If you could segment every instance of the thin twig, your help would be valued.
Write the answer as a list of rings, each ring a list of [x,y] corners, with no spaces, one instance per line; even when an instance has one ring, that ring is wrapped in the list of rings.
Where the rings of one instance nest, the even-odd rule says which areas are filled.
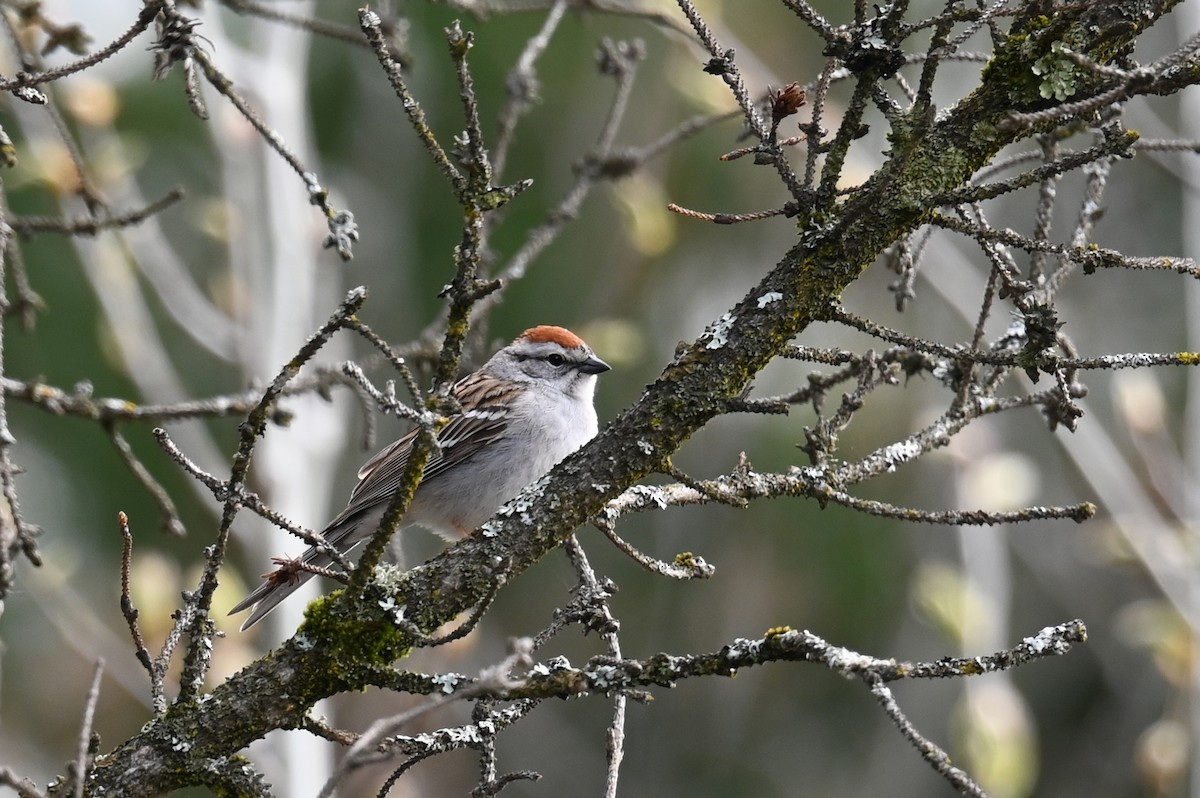
[[[347,571],[352,567],[344,555],[326,541],[323,536],[296,524],[267,505],[257,494],[242,487],[237,488],[202,469],[182,452],[163,428],[155,428],[152,433],[165,453],[187,473],[211,491],[216,499],[223,503],[232,502],[254,513],[312,546],[318,547],[336,563]]]
[[[0,91],[12,92],[50,82],[84,71],[107,59],[123,49],[150,26],[161,9],[161,0],[147,0],[131,27],[110,44],[85,57],[53,69],[19,73],[13,80],[0,80]]]
[[[762,638],[736,638],[717,651],[695,654],[656,654],[643,659],[615,659],[606,655],[598,655],[576,669],[559,658],[533,666],[523,684],[491,697],[539,699],[554,697],[565,698],[591,692],[631,691],[650,686],[674,687],[678,681],[697,677],[734,676],[745,669],[776,662],[817,662],[843,677],[870,683],[887,683],[910,679],[940,679],[979,676],[1014,669],[1044,658],[1062,656],[1070,652],[1074,645],[1088,640],[1084,622],[1075,620],[1044,628],[1010,648],[985,655],[966,657],[948,657],[916,663],[875,657],[832,644],[812,632],[784,626],[769,629]]]
[[[131,596],[131,565],[133,538],[125,512],[118,512],[118,520],[123,542],[121,564],[121,589],[120,608],[129,628],[135,647],[135,656],[152,678],[154,674],[153,665],[138,623],[139,612],[134,605]],[[158,706],[160,697],[152,697],[154,705]],[[162,704],[165,709],[165,700]]]
[[[733,224],[761,220],[774,217],[794,215],[796,208],[791,205],[776,209],[746,213],[710,213],[697,211],[680,206],[674,203],[667,203],[667,210],[688,218],[720,224]]]
[[[618,634],[619,624],[612,614],[606,598],[611,592],[602,587],[578,539],[573,534],[564,545],[564,550],[580,578],[580,589],[598,598],[595,609],[608,655],[618,661],[622,657],[620,641]],[[616,798],[620,767],[624,756],[625,721],[627,698],[623,692],[617,691],[613,696],[613,716],[606,733],[606,756],[607,760],[605,798]]]
[[[657,575],[683,580],[712,577],[716,569],[701,557],[689,552],[677,555],[673,563],[669,563],[650,556],[641,551],[618,535],[610,518],[593,520],[593,524],[621,551],[646,570]],[[606,515],[611,515],[606,509]]]
[[[387,45],[380,17],[373,11],[363,7],[359,13],[360,25],[396,94],[418,137],[438,168],[450,182],[456,194],[461,196],[466,189],[466,179],[452,163],[429,126],[423,110],[409,89],[402,72],[401,66],[393,57]]]
[[[495,274],[497,289],[479,300],[472,314],[474,320],[481,319],[502,300],[504,289],[524,277],[530,265],[578,215],[581,205],[600,180],[614,180],[632,173],[646,160],[659,152],[652,145],[641,151],[616,151],[614,145],[615,137],[628,107],[627,101],[640,52],[638,48],[631,49],[607,42],[608,55],[600,56],[601,71],[617,80],[618,86],[607,112],[603,130],[595,146],[575,171],[575,179],[556,206],[546,216],[546,220],[527,235],[524,243]],[[494,226],[495,214],[489,214],[485,231]]]
[[[176,187],[161,198],[142,208],[116,215],[108,215],[103,218],[88,217],[70,220],[47,217],[14,217],[8,222],[15,233],[27,237],[42,233],[54,233],[72,236],[82,235],[93,236],[105,231],[137,225],[149,218],[160,213],[183,199],[185,195],[184,189]]]
[[[766,123],[746,88],[736,64],[734,51],[721,47],[691,0],[676,0],[711,57],[704,71],[720,76],[729,88],[742,111],[750,131],[763,147],[762,157],[773,166],[794,201],[798,202],[805,198],[806,194],[775,136],[774,128]]]
[[[970,186],[950,193],[935,196],[929,199],[930,205],[954,205],[988,200],[1081,168],[1083,166],[1104,158],[1131,156],[1129,150],[1136,140],[1136,136],[1128,135],[1122,136],[1114,135],[1105,137],[1104,141],[1087,150],[1071,153],[1008,180],[987,184]]]
[[[952,764],[951,759],[945,751],[919,733],[900,708],[891,690],[877,677],[868,681],[871,692],[879,701],[885,712],[907,740],[917,748],[923,758],[960,793],[978,798],[987,798],[988,794],[964,771]]]
[[[94,670],[93,678],[86,698],[83,718],[80,729],[76,759],[74,763],[75,776],[74,793],[75,798],[83,798],[86,783],[91,767],[93,740],[92,734],[96,708],[99,698],[101,678],[104,670],[104,659],[97,660]]]
[[[835,27],[818,12],[805,0],[783,0],[784,5],[791,9],[823,39],[830,43],[837,41],[838,37]]]
[[[495,580],[488,591],[478,605],[472,610],[470,615],[464,622],[447,634],[436,637],[430,637],[417,634],[417,644],[422,647],[437,647],[461,639],[469,634],[475,628],[494,602],[503,583],[499,580]]]
[[[58,140],[69,158],[77,183],[74,191],[83,201],[89,212],[95,214],[105,209],[105,202],[88,169],[78,144],[49,92],[44,93],[31,87],[23,91],[17,88],[14,95],[29,100],[30,94],[35,95],[37,104],[43,105],[47,116]],[[27,46],[27,40],[14,26],[13,14],[0,14],[0,21],[9,37],[13,52],[17,53],[25,73],[41,73],[45,71],[42,59]],[[152,3],[158,5],[165,0]]]
[[[188,63],[192,61],[199,65],[209,83],[234,106],[237,111],[257,130],[269,147],[281,157],[304,182],[311,203],[319,207],[325,217],[330,231],[323,244],[327,248],[333,248],[345,262],[353,258],[352,246],[358,235],[353,215],[350,211],[333,207],[329,200],[329,191],[321,185],[317,174],[306,167],[287,145],[282,136],[264,122],[253,108],[235,89],[232,81],[218,69],[204,49],[191,44],[187,47]],[[188,28],[188,36],[194,36]]]
[[[134,453],[131,446],[114,424],[109,423],[105,425],[106,431],[126,466],[159,507],[164,528],[171,534],[177,537],[186,536],[186,531],[175,505],[164,487],[154,477],[142,462]]]

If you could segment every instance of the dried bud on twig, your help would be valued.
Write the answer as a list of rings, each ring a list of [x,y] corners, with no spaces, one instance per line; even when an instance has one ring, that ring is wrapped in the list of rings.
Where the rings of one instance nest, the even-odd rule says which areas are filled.
[[[796,114],[801,107],[805,105],[807,95],[798,82],[792,82],[777,91],[768,87],[768,97],[771,105],[772,123],[776,126],[786,117]]]

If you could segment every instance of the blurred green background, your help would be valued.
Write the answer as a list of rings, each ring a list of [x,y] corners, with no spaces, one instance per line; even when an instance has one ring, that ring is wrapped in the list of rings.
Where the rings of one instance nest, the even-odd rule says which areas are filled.
[[[1034,410],[977,423],[945,449],[860,490],[864,497],[930,509],[1098,502],[1096,521],[961,530],[901,524],[797,500],[683,509],[628,518],[617,531],[659,558],[693,550],[718,568],[712,580],[681,584],[645,573],[588,527],[578,533],[597,570],[621,586],[613,602],[626,656],[709,651],[780,624],[809,629],[837,645],[899,660],[990,653],[1052,624],[1082,617],[1092,639],[1072,652],[1007,674],[894,688],[914,723],[997,796],[1195,795],[1197,735],[1196,629],[1179,597],[1199,595],[1194,527],[1175,511],[1193,492],[1187,373],[1090,374],[1083,430],[1051,433]],[[358,221],[362,236],[348,265],[320,247],[325,225],[300,183],[212,91],[207,124],[188,111],[180,70],[154,83],[146,33],[105,65],[55,86],[56,97],[102,192],[118,211],[182,185],[188,197],[145,230],[75,241],[42,235],[22,243],[32,285],[46,302],[32,330],[6,318],[5,375],[149,403],[230,394],[269,380],[354,285],[371,291],[362,318],[389,341],[409,341],[436,319],[462,221],[450,190],[421,148],[369,50],[231,13],[209,1],[199,13],[209,54]],[[160,512],[96,424],[9,401],[23,514],[42,528],[43,569],[18,563],[17,587],[0,616],[0,763],[43,784],[71,760],[94,660],[106,659],[96,727],[107,751],[148,720],[147,687],[119,611],[119,510],[135,528],[134,597],[153,653],[217,526],[215,505],[155,445],[149,424],[121,427],[134,450],[177,503],[190,534],[174,539],[160,530]],[[691,340],[757,282],[795,240],[787,219],[720,227],[669,214],[666,202],[718,213],[778,208],[787,198],[772,170],[716,158],[742,144],[736,118],[679,143],[630,178],[595,186],[576,219],[506,292],[473,356],[539,322],[570,325],[615,367],[598,389],[601,423],[638,398],[681,340]],[[686,683],[628,711],[622,795],[950,795],[862,689],[818,667],[790,664]],[[563,197],[608,115],[614,84],[595,70],[601,40],[642,39],[646,52],[617,144],[642,147],[690,117],[734,108],[722,81],[700,71],[706,57],[679,29],[684,20],[672,3],[643,3],[672,24],[586,9],[570,10],[537,65],[539,102],[521,121],[503,180],[536,182],[509,207],[489,246],[500,269]],[[352,394],[341,388],[328,400],[295,400],[292,428],[270,431],[254,477],[267,499],[316,529],[339,508],[364,457],[364,417]],[[546,19],[545,9],[475,18],[444,4],[405,2],[412,88],[444,144],[464,126],[442,29],[457,17],[478,36],[471,58],[486,133],[493,134],[511,66]],[[1063,299],[1064,321],[1082,353],[1187,350],[1197,309],[1187,277],[1109,272],[1074,279]],[[610,702],[597,697],[545,705],[500,738],[501,768],[539,770],[544,780],[508,787],[512,796],[600,794]],[[878,264],[846,293],[847,307],[890,326],[950,343],[967,340],[988,264],[969,245],[935,236],[910,310],[897,314],[888,286],[896,276]],[[1174,156],[1116,164],[1096,240],[1128,254],[1190,254],[1187,170]],[[700,2],[723,45],[733,47],[751,92],[815,79],[823,65],[819,39],[779,2]],[[537,632],[568,599],[574,578],[564,556],[553,556],[508,586],[478,631],[456,645],[417,653],[412,668],[472,673],[502,657],[506,637]],[[720,417],[685,446],[674,462],[697,478],[729,472],[743,451],[761,471],[808,464],[797,447],[814,411],[800,406],[789,416]],[[69,162],[40,110],[5,98],[0,120],[16,142],[20,164],[3,178],[13,214],[80,213]],[[842,440],[840,457],[858,458],[929,423],[950,399],[939,385],[918,378],[873,396]],[[284,546],[246,515],[218,600],[229,607]],[[418,765],[391,795],[464,795],[479,777],[475,757],[462,752]],[[238,418],[168,424],[187,452],[220,477],[235,446]],[[48,18],[82,22],[101,45],[131,24],[140,3],[44,2]],[[1149,136],[1186,135],[1193,93],[1129,105],[1130,124]],[[220,680],[287,635],[286,620],[218,641],[213,680]],[[376,717],[413,705],[411,698],[371,693],[337,698],[322,709],[336,726],[362,731]],[[320,785],[289,789],[280,731],[252,753],[284,795],[316,794]],[[1030,232],[1035,188],[988,206],[992,224]],[[847,171],[861,181],[880,163],[886,126],[876,117]],[[810,365],[774,363],[755,384],[760,396],[805,385]],[[358,26],[353,2],[275,3],[270,7]],[[969,65],[944,69],[936,90],[943,109],[971,88],[979,71]],[[815,327],[797,343],[860,349],[881,345],[835,327]],[[1070,175],[1060,185],[1056,231],[1067,237],[1077,215],[1081,178]],[[1171,49],[1190,9],[1146,34],[1145,61]],[[581,662],[601,646],[570,631],[545,650]],[[424,719],[411,732],[470,720],[465,704]],[[370,354],[364,343],[343,336],[322,363]],[[343,794],[372,795],[388,769],[360,773]],[[848,21],[848,3],[813,3],[837,23]],[[834,127],[849,86],[835,85],[827,125]],[[410,560],[437,552],[433,538],[411,542]],[[912,21],[943,4],[913,2]],[[382,419],[379,445],[402,428]]]

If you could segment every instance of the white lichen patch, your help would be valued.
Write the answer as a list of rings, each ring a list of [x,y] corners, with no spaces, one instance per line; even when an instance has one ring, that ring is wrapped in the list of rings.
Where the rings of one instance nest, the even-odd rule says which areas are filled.
[[[467,677],[461,674],[453,673],[445,673],[432,678],[432,682],[437,685],[443,694],[447,695],[451,694],[458,685],[466,681]]]
[[[729,656],[739,658],[747,657],[754,658],[758,658],[763,642],[761,639],[752,640],[743,638],[736,638],[726,649]]]
[[[552,658],[543,663],[537,663],[531,668],[529,672],[536,675],[545,676],[549,675],[553,672],[571,669],[570,661],[564,656],[559,655]]]
[[[877,664],[877,659],[842,647],[831,646],[826,651],[826,662],[829,667],[847,678],[852,678],[856,672],[869,669]]]
[[[667,497],[665,493],[661,488],[654,486],[639,485],[628,488],[628,493],[655,505],[660,509],[666,509],[668,505]]]
[[[782,293],[775,291],[768,291],[757,298],[758,309],[764,308],[773,303],[783,299]]]
[[[727,313],[721,316],[709,329],[705,331],[704,336],[709,338],[706,349],[719,349],[724,347],[728,342],[728,334],[737,318],[731,314]]]
[[[621,674],[620,669],[615,666],[609,665],[601,665],[585,673],[589,683],[602,690],[607,690],[618,685],[622,680],[616,678]]]
[[[889,445],[880,450],[878,456],[883,460],[886,471],[890,473],[895,471],[897,467],[914,459],[922,453],[922,446],[915,440],[909,439]]]
[[[1061,631],[1059,627],[1045,627],[1032,637],[1026,637],[1021,642],[1033,652],[1040,654],[1049,651],[1059,651],[1063,646],[1060,637]]]

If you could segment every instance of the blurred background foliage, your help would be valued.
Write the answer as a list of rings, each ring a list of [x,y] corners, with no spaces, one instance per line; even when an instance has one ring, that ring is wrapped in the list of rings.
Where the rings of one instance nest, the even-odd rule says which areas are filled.
[[[621,586],[613,602],[627,656],[706,651],[785,623],[872,655],[921,660],[1002,649],[1046,625],[1082,617],[1091,632],[1088,645],[1004,676],[895,686],[911,718],[999,797],[1196,794],[1196,631],[1164,596],[1160,579],[1122,530],[1140,520],[1127,495],[1161,508],[1163,491],[1195,491],[1183,427],[1190,379],[1186,373],[1089,374],[1084,431],[1050,433],[1034,411],[978,423],[942,451],[866,487],[863,496],[910,506],[995,509],[1094,500],[1102,507],[1096,521],[975,529],[912,526],[795,499],[645,514],[622,523],[622,535],[660,558],[692,550],[718,567],[712,580],[680,584],[645,573],[588,528],[578,534],[598,570]],[[298,116],[267,119],[357,217],[362,235],[350,264],[319,248],[325,226],[295,177],[269,178],[273,155],[210,93],[207,124],[189,112],[179,73],[152,83],[148,35],[105,64],[52,89],[102,192],[118,207],[183,185],[188,198],[155,220],[187,279],[231,322],[229,347],[201,345],[145,271],[153,252],[114,232],[78,242],[46,234],[23,244],[32,284],[45,303],[30,329],[6,317],[6,375],[148,403],[183,397],[148,394],[155,360],[139,360],[121,325],[152,323],[139,334],[160,341],[186,397],[226,395],[269,380],[317,322],[300,325],[270,362],[243,355],[260,345],[252,323],[272,303],[244,277],[289,237],[316,262],[316,278],[277,262],[277,279],[310,281],[313,305],[296,313],[319,321],[356,284],[371,291],[363,318],[390,341],[409,341],[436,320],[462,218],[449,189],[415,139],[373,56],[364,48],[293,32],[206,1],[198,11],[213,59],[234,77],[261,70],[245,96],[261,108],[276,88],[304,98]],[[146,688],[119,611],[120,510],[129,514],[135,531],[134,596],[152,650],[166,631],[180,591],[192,586],[216,524],[215,507],[155,446],[149,425],[125,425],[123,434],[177,504],[190,534],[176,539],[160,530],[160,512],[96,424],[9,401],[25,517],[42,526],[43,568],[21,564],[0,624],[0,762],[44,784],[70,760],[94,659],[106,658],[96,729],[106,750],[147,721]],[[654,379],[679,340],[691,340],[759,280],[795,239],[787,219],[718,227],[669,214],[666,203],[725,213],[778,207],[786,197],[772,170],[716,158],[740,144],[736,117],[679,143],[629,178],[598,185],[572,221],[486,321],[473,359],[534,323],[567,324],[616,367],[600,384],[600,418],[611,418]],[[726,680],[695,680],[629,709],[623,795],[948,795],[860,687],[804,665],[777,665]],[[559,202],[604,123],[613,87],[595,68],[601,40],[642,39],[646,53],[618,144],[642,147],[691,116],[735,108],[668,2],[644,2],[671,25],[592,10],[571,10],[538,66],[540,101],[521,122],[504,178],[536,181],[508,210],[490,245],[501,265]],[[407,22],[411,86],[444,142],[462,128],[461,109],[442,31],[455,18],[478,35],[471,62],[489,134],[514,61],[545,19],[544,9],[473,17],[442,3],[407,1],[395,8]],[[1192,287],[1177,275],[1106,272],[1077,279],[1064,299],[1066,327],[1084,353],[1188,349]],[[499,740],[503,767],[537,769],[545,779],[508,788],[509,795],[595,795],[603,778],[608,702],[595,697],[540,709]],[[936,240],[937,250],[906,313],[894,309],[891,273],[878,263],[844,297],[852,311],[948,344],[968,338],[987,263]],[[780,2],[707,0],[699,7],[737,57],[752,91],[815,79],[823,64],[818,40]],[[1169,157],[1117,164],[1098,239],[1129,254],[1187,254],[1183,170]],[[471,673],[501,656],[504,638],[541,629],[574,583],[565,558],[553,556],[506,588],[480,629],[454,646],[417,652],[411,667]],[[798,448],[813,410],[799,407],[789,416],[722,417],[684,446],[675,463],[698,478],[728,472],[742,451],[763,471],[807,462]],[[2,177],[14,214],[55,214],[79,209],[70,161],[35,110],[4,98],[0,120],[14,138],[21,163]],[[322,449],[333,463],[285,489],[331,499],[298,522],[319,528],[350,490],[367,423],[350,393],[331,392],[340,427],[297,402],[291,433],[340,444]],[[847,459],[898,439],[933,418],[945,393],[918,378],[873,396],[841,443]],[[79,21],[102,44],[132,22],[140,3],[45,0],[43,13],[59,22]],[[460,753],[419,765],[392,795],[458,795],[478,778],[474,758]],[[284,544],[265,549],[249,521],[223,579],[221,600],[231,606]],[[230,620],[210,678],[221,681],[290,631],[265,625],[243,635]],[[325,708],[334,726],[356,729],[412,703],[411,697],[373,693],[340,697]],[[1151,541],[1197,592],[1195,530],[1182,520]],[[1191,92],[1137,109],[1146,133],[1181,136]],[[988,206],[993,225],[1030,231],[1035,188]],[[765,396],[802,386],[811,367],[787,361],[765,370],[754,389]],[[238,418],[169,424],[209,439],[216,454],[233,452]],[[355,2],[269,3],[356,27]],[[979,72],[970,65],[946,71],[937,88],[942,108],[967,91]],[[860,349],[877,344],[837,328],[814,328],[799,343]],[[869,175],[886,147],[879,124],[857,149],[856,180]],[[1062,229],[1074,223],[1081,180],[1069,175],[1060,186]],[[598,650],[594,639],[559,638],[552,649],[578,662]],[[1159,25],[1143,43],[1146,60],[1174,46],[1172,24]],[[1128,492],[1108,496],[1087,469],[1112,467]],[[275,191],[295,195],[301,212],[271,221]],[[467,721],[469,709],[457,705],[421,722],[430,727]],[[268,61],[279,36],[304,51],[285,64]],[[363,774],[344,794],[371,794],[387,770]],[[271,740],[254,753],[280,784],[275,751]],[[846,2],[813,2],[836,22],[850,16]],[[437,551],[433,539],[411,542],[412,560]],[[911,19],[940,10],[942,3],[912,2]],[[267,189],[245,195],[230,168]],[[146,316],[124,315],[132,295],[144,297]],[[326,360],[367,355],[359,340]],[[258,481],[270,500],[280,500],[278,482]],[[400,430],[382,419],[378,444]]]

